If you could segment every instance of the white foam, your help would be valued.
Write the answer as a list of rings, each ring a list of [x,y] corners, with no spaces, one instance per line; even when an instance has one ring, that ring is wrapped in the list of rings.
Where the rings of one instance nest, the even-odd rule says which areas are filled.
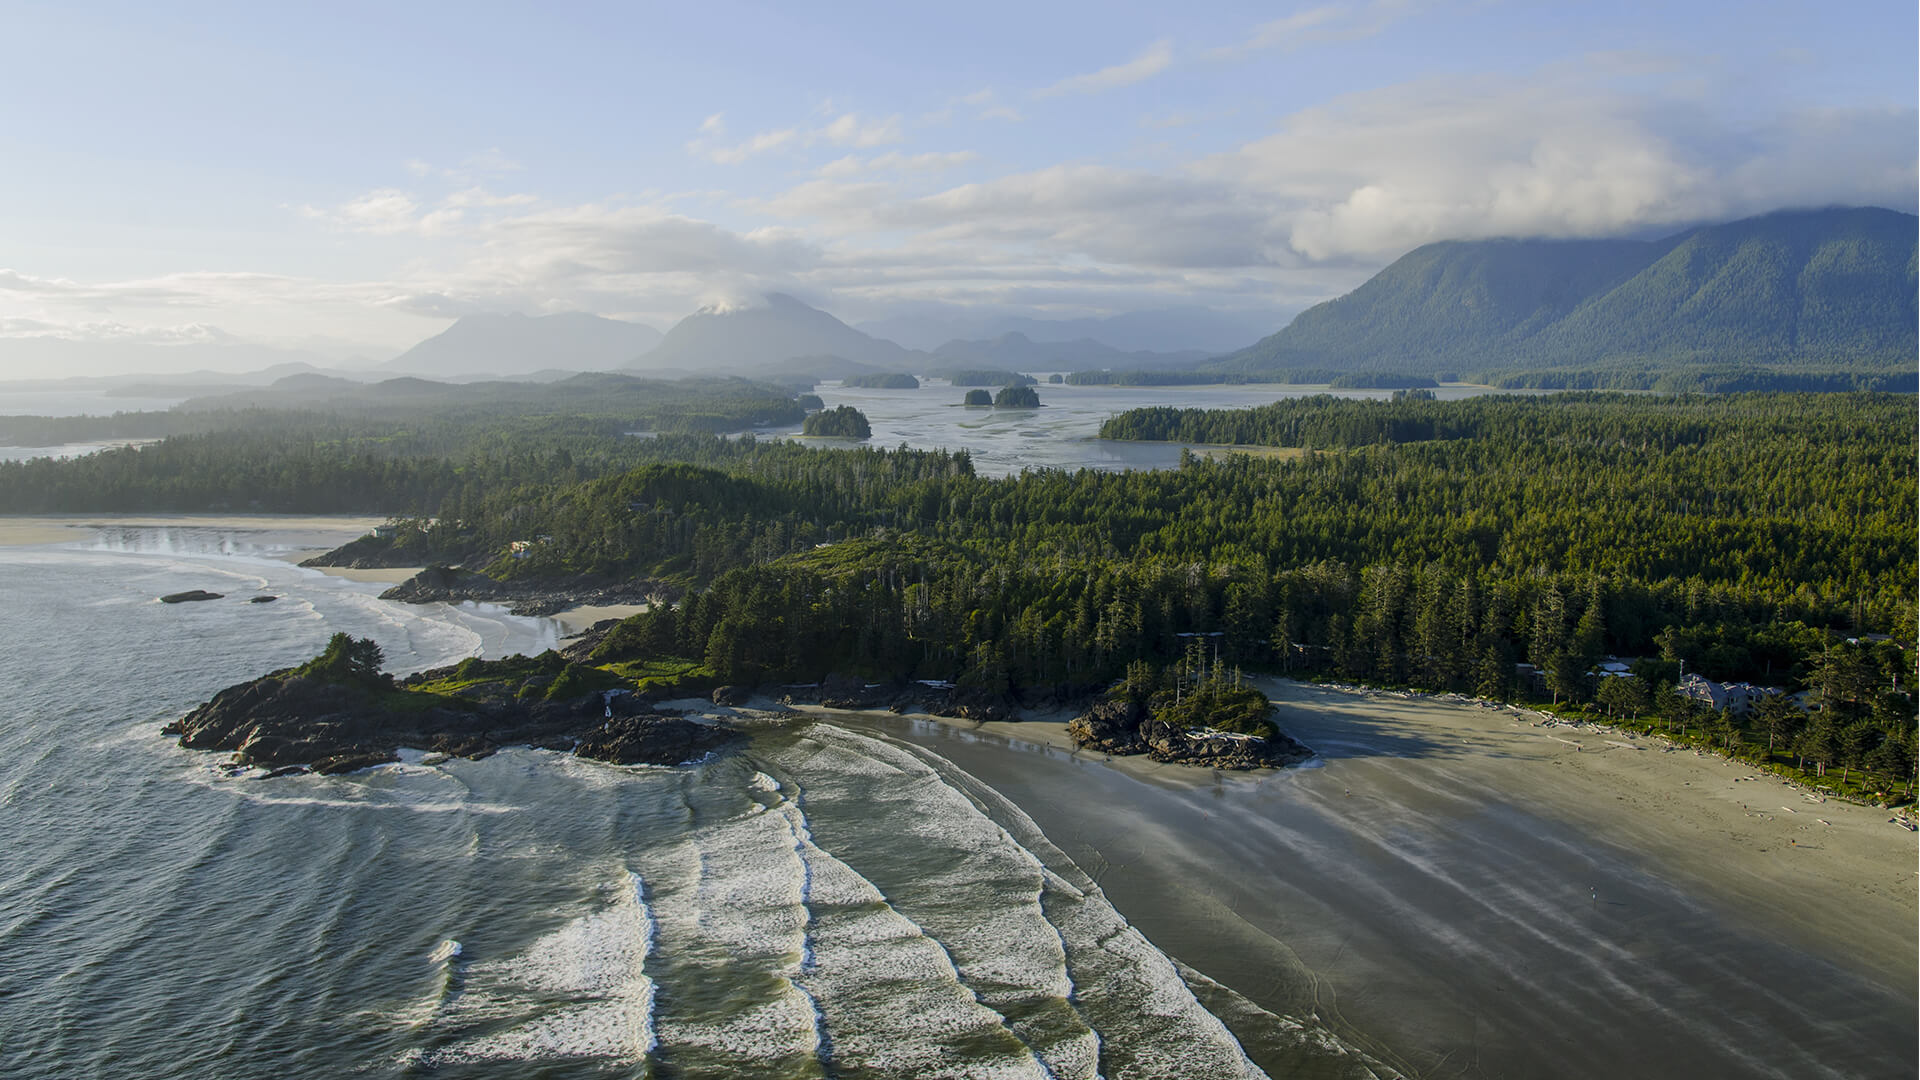
[[[819,1053],[820,1038],[814,1002],[795,982],[806,959],[805,873],[790,826],[782,815],[766,813],[763,804],[741,799],[742,813],[699,827],[680,842],[642,855],[649,880],[662,961],[704,984],[746,987],[755,975],[767,977],[769,988],[763,1000],[747,1003],[734,999],[719,1007],[702,1008],[685,996],[655,1019],[663,1053],[679,1059],[697,1058],[711,1075],[750,1074],[772,1062],[812,1058]]]
[[[797,806],[782,807],[793,828],[809,873],[808,905],[813,917],[809,930],[812,959],[799,982],[818,1004],[831,1044],[832,1059],[886,1075],[1045,1078],[1050,1074],[1029,1048],[1003,1027],[1003,1016],[982,1004],[961,980],[945,949],[887,903],[876,888],[847,865],[813,844]]]
[[[465,1025],[524,1015],[541,996],[563,996],[579,1002],[566,1008],[536,1013],[507,1029],[464,1040],[427,1056],[428,1065],[441,1061],[530,1060],[554,1058],[601,1058],[639,1062],[657,1045],[653,1028],[654,984],[644,970],[654,939],[654,928],[641,879],[630,872],[619,882],[612,904],[574,919],[544,936],[520,954],[500,961],[474,964],[467,972],[467,992],[440,1017],[443,1023]]]
[[[448,938],[441,941],[428,956],[429,963],[441,963],[459,957],[462,952],[462,944],[457,940]]]

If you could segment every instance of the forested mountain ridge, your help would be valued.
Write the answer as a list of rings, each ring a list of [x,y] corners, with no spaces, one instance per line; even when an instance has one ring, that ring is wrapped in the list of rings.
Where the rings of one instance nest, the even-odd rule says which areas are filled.
[[[1500,240],[1439,242],[1410,251],[1353,292],[1305,311],[1284,329],[1209,366],[1247,372],[1299,369],[1482,373],[1518,369],[1682,365],[1790,367],[1911,367],[1916,352],[1916,220],[1913,215],[1876,208],[1787,211],[1689,231],[1659,240]]]

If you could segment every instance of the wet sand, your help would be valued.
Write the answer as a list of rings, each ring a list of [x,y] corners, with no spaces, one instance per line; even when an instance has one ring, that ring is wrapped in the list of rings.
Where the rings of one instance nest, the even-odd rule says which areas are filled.
[[[1913,1076],[1916,1044],[1916,837],[1871,808],[1811,801],[1797,788],[1721,760],[1588,729],[1535,727],[1535,715],[1429,698],[1349,692],[1277,681],[1263,685],[1280,705],[1282,726],[1324,754],[1317,767],[1239,775],[1071,752],[1058,721],[980,726],[864,713],[859,722],[937,751],[1017,804],[1104,888],[1116,906],[1168,953],[1278,1014],[1317,1018],[1350,1042],[1418,1077]]]
[[[330,543],[334,546],[363,535],[386,518],[256,514],[169,515],[165,514],[86,514],[64,515],[0,516],[0,546],[21,546],[86,541],[102,528],[183,528],[244,530],[296,536],[304,543]]]

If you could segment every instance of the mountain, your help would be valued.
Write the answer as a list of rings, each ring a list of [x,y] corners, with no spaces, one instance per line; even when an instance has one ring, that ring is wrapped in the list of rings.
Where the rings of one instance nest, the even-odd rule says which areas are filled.
[[[382,370],[434,376],[493,375],[518,375],[549,369],[567,369],[575,371],[610,370],[627,366],[662,340],[654,327],[577,312],[535,317],[514,313],[463,315],[442,333],[419,343],[382,366]]]
[[[989,340],[979,341],[956,340],[948,342],[932,352],[939,366],[997,368],[1020,371],[1070,371],[1116,369],[1147,369],[1164,370],[1194,366],[1211,355],[1202,349],[1179,352],[1127,352],[1088,338],[1065,342],[1036,342],[1019,332],[1010,332]]]
[[[893,342],[863,334],[827,313],[784,294],[768,294],[763,305],[704,308],[682,319],[634,366],[642,369],[681,368],[693,370],[755,371],[801,357],[833,357],[859,365],[889,370],[923,366],[926,358]]]
[[[1298,370],[1418,372],[1693,365],[1813,368],[1838,366],[1911,367],[1916,353],[1916,217],[1883,208],[1783,212],[1691,230],[1658,240],[1505,240],[1440,242],[1413,250],[1347,295],[1306,310],[1280,331],[1208,366],[1250,372]]]
[[[1115,316],[1052,320],[954,308],[949,313],[900,316],[857,324],[863,332],[897,341],[910,347],[930,350],[942,343],[957,340],[987,340],[1016,332],[1035,342],[1069,342],[1086,339],[1123,351],[1181,352],[1195,350],[1218,356],[1283,323],[1283,311],[1257,314],[1218,312],[1199,306],[1181,306],[1124,313]]]

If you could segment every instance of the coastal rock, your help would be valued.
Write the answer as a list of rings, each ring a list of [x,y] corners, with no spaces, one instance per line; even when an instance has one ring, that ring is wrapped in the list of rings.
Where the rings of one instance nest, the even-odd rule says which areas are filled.
[[[250,598],[248,602],[252,604],[261,604],[275,602],[280,598],[276,595],[266,594],[259,594]]]
[[[825,707],[839,709],[862,709],[876,707],[883,699],[877,688],[872,688],[861,678],[836,672],[822,680],[819,689],[819,703]]]
[[[1140,735],[1140,727],[1147,717],[1147,710],[1140,702],[1105,700],[1097,703],[1085,713],[1068,722],[1067,731],[1078,747],[1113,754],[1125,755],[1145,752],[1147,747]]]
[[[176,604],[188,602],[209,601],[223,598],[223,594],[215,593],[196,589],[165,595],[159,598],[161,602],[169,604]]]
[[[683,590],[669,584],[647,580],[608,581],[596,578],[573,578],[558,580],[503,581],[474,570],[443,566],[430,566],[381,594],[382,599],[413,603],[445,602],[449,603],[474,602],[506,604],[516,616],[550,616],[577,605],[608,605],[670,602],[676,600]]]
[[[736,737],[726,729],[654,714],[639,695],[590,693],[564,701],[523,700],[503,687],[475,687],[473,697],[435,699],[400,690],[390,680],[346,681],[304,675],[292,668],[228,688],[163,730],[189,749],[232,751],[234,764],[264,767],[277,773],[304,767],[320,773],[343,773],[397,760],[396,750],[407,747],[478,760],[506,745],[531,745],[609,761],[675,764],[698,757]],[[422,708],[423,702],[447,702]]]
[[[616,717],[595,731],[581,738],[573,750],[577,756],[620,764],[676,765],[694,760],[739,738],[736,732],[680,717],[657,715]]]
[[[746,705],[751,699],[753,690],[749,687],[734,685],[727,685],[715,688],[711,695],[711,700],[716,704],[733,707]]]
[[[1311,749],[1281,732],[1265,737],[1206,729],[1189,729],[1152,717],[1147,707],[1139,702],[1104,700],[1068,723],[1067,732],[1079,748],[1120,755],[1145,753],[1157,761],[1227,769],[1275,767],[1298,763],[1312,757]]]

